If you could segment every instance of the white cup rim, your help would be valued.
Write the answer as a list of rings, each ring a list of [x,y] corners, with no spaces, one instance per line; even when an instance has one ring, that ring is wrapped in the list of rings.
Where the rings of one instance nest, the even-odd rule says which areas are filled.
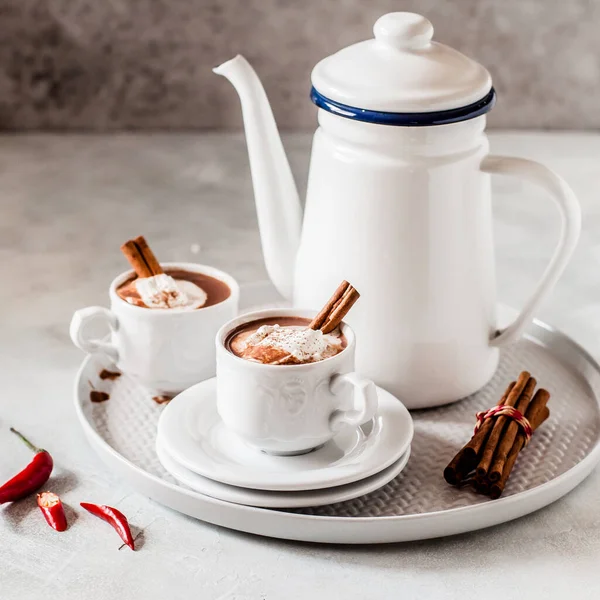
[[[355,332],[345,321],[340,324],[341,330],[347,341],[347,346],[340,352],[333,356],[317,362],[286,365],[272,365],[249,361],[235,355],[226,348],[225,341],[232,331],[240,326],[258,319],[281,316],[294,316],[308,318],[314,317],[318,312],[313,309],[291,308],[270,308],[248,312],[238,316],[224,324],[216,334],[216,350],[236,363],[247,368],[253,368],[267,370],[276,369],[279,373],[283,367],[288,371],[299,371],[319,368],[337,361],[342,361],[347,356],[346,352],[352,352],[356,342]]]
[[[117,302],[128,310],[136,311],[140,314],[152,315],[159,318],[177,314],[205,314],[217,309],[225,303],[232,301],[236,301],[239,297],[240,291],[240,287],[237,281],[228,273],[214,267],[198,263],[182,262],[161,262],[161,266],[167,269],[180,269],[203,274],[216,278],[228,285],[231,292],[229,296],[222,301],[216,304],[191,311],[184,308],[153,308],[151,309],[131,304],[119,296],[117,292],[117,287],[135,274],[134,270],[130,269],[119,274],[112,281],[109,287],[109,294],[111,301]]]

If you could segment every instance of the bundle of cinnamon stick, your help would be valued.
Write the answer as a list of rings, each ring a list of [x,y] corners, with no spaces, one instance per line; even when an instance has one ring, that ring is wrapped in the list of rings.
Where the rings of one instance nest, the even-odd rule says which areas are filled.
[[[488,495],[494,499],[499,497],[503,492],[518,456],[527,443],[527,431],[515,420],[503,414],[485,419],[469,441],[455,456],[444,471],[444,478],[449,484],[460,486],[467,484],[473,485],[478,492]],[[549,416],[549,410],[546,405],[550,397],[549,391],[540,388],[534,393],[538,381],[525,371],[519,375],[517,381],[509,384],[498,406],[513,407],[527,419],[533,433]]]

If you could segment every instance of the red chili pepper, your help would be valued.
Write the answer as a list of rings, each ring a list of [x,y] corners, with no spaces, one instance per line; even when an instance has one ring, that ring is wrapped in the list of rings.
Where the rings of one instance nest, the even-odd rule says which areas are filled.
[[[22,439],[26,445],[34,451],[35,455],[32,461],[20,472],[0,487],[0,504],[21,499],[29,495],[44,485],[49,478],[53,468],[53,461],[51,455],[46,451],[35,446],[19,432],[12,428],[10,430]]]
[[[59,532],[65,531],[67,528],[67,522],[66,517],[62,503],[59,497],[55,494],[51,492],[44,492],[37,495],[37,503],[41,510],[49,526]]]
[[[127,518],[121,512],[114,508],[109,506],[82,502],[80,505],[90,513],[102,519],[111,525],[117,532],[125,544],[135,551],[134,542],[128,522]]]

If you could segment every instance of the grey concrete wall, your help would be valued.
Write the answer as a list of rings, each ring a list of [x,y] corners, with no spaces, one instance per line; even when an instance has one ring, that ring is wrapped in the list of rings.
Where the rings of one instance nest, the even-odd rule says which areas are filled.
[[[211,73],[211,67],[239,52],[245,54],[261,75],[282,129],[312,129],[315,110],[308,98],[310,68],[322,57],[343,46],[371,36],[372,25],[378,16],[391,10],[413,10],[427,15],[434,24],[437,39],[456,47],[485,64],[491,71],[500,99],[489,120],[494,127],[600,128],[600,0],[144,0],[0,0],[0,129],[108,130],[139,129],[237,128],[241,124],[237,97],[227,82]]]

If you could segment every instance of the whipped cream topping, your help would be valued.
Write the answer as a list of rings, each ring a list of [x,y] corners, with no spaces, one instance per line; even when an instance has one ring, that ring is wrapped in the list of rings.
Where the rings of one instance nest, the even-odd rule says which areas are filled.
[[[246,347],[268,347],[280,350],[292,356],[299,362],[316,362],[337,354],[340,350],[342,343],[339,337],[329,334],[324,334],[319,330],[314,330],[304,327],[282,326],[277,325],[264,325],[246,339]]]
[[[135,287],[143,303],[149,308],[183,308],[191,310],[204,306],[207,300],[207,295],[204,290],[192,282],[185,280],[177,280],[164,273],[146,278],[139,278],[135,280]]]

